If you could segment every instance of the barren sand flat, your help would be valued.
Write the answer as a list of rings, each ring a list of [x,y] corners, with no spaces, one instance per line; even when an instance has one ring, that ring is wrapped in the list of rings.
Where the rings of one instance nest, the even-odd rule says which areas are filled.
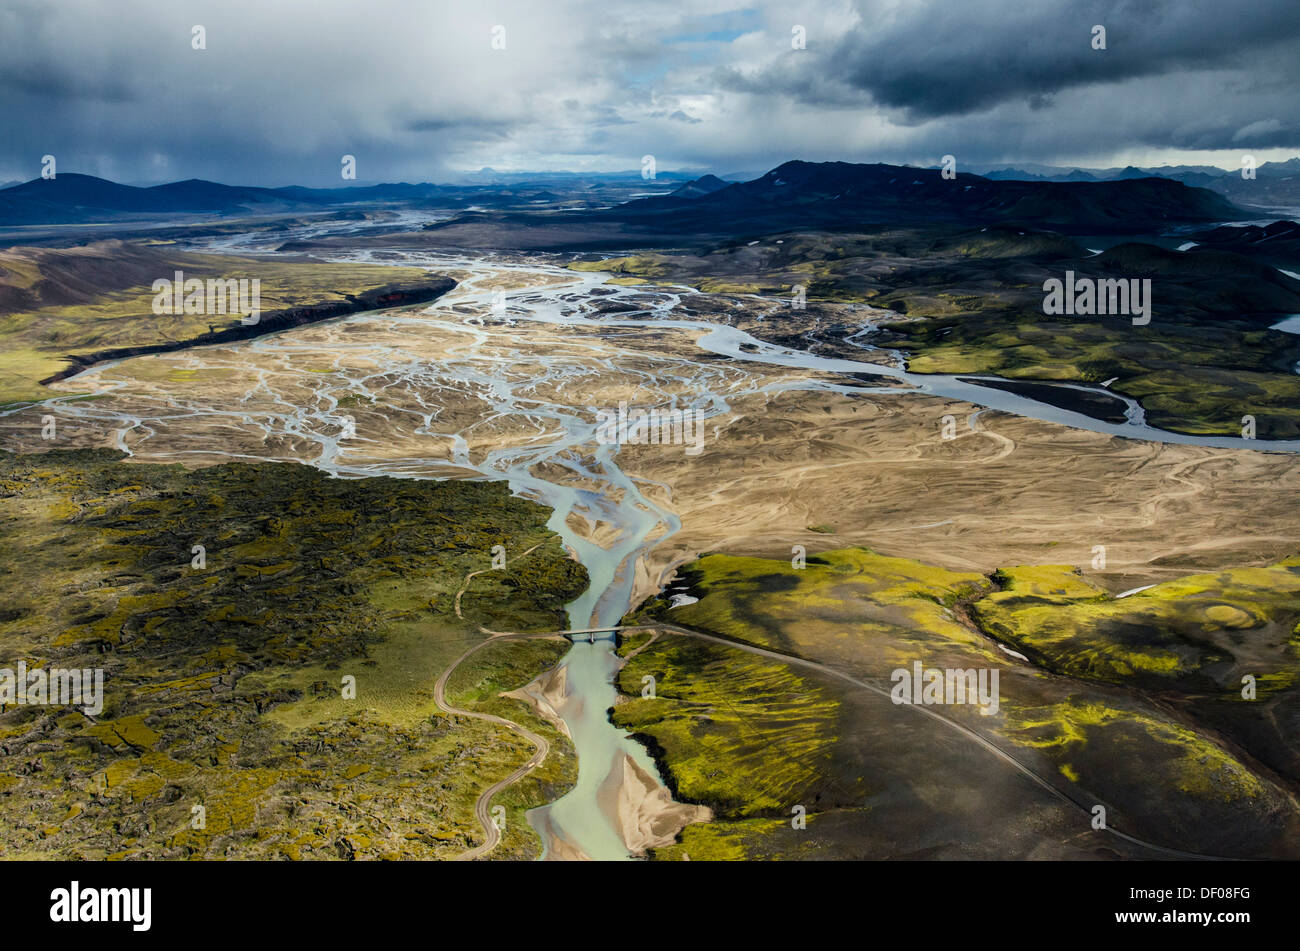
[[[735,402],[736,417],[693,459],[676,447],[624,446],[619,461],[628,472],[672,486],[672,493],[653,496],[681,518],[683,528],[654,551],[655,567],[680,564],[707,550],[788,558],[795,544],[809,551],[858,545],[955,569],[987,572],[1009,564],[1070,563],[1113,593],[1216,565],[1264,564],[1293,552],[1300,534],[1300,513],[1293,504],[1300,489],[1300,471],[1289,454],[1222,450],[1120,439],[999,413],[981,412],[972,431],[967,421],[979,408],[916,394],[899,395],[784,392]],[[955,417],[957,437],[948,441],[940,437],[943,416]],[[1095,546],[1105,546],[1105,569],[1093,568]]]
[[[522,687],[502,695],[521,700],[529,704],[536,713],[552,725],[565,736],[571,739],[571,735],[567,724],[556,710],[562,704],[567,691],[567,668],[560,667],[548,670]]]
[[[1115,438],[918,394],[784,390],[783,385],[846,378],[759,363],[700,359],[695,331],[670,328],[601,328],[493,321],[478,297],[465,304],[454,293],[433,308],[316,325],[241,346],[217,347],[122,361],[58,385],[66,390],[109,389],[93,399],[46,405],[59,422],[58,446],[124,445],[140,458],[200,465],[241,457],[323,462],[346,469],[475,478],[490,456],[526,461],[531,448],[561,439],[575,417],[627,403],[726,406],[708,421],[704,453],[688,456],[682,446],[620,446],[617,462],[649,499],[680,518],[682,526],[635,569],[638,600],[656,588],[667,569],[711,549],[785,558],[796,543],[810,551],[858,544],[948,567],[986,572],[1011,563],[1073,563],[1114,592],[1217,565],[1261,564],[1291,552],[1300,518],[1292,506],[1300,476],[1289,453],[1220,450]],[[624,492],[592,468],[594,440],[573,439],[568,466],[539,461],[538,475],[615,499]],[[28,451],[49,448],[41,436],[41,414],[34,409],[0,419],[5,445]],[[607,545],[615,530],[596,510],[585,512],[586,536]],[[475,291],[521,283],[520,275],[491,272],[475,277]],[[486,323],[467,322],[451,309],[468,309]],[[1105,547],[1105,568],[1093,567],[1099,545]],[[955,439],[941,438],[946,416]]]
[[[631,854],[643,855],[647,849],[662,848],[674,843],[683,828],[691,823],[711,821],[712,813],[709,807],[675,802],[667,788],[634,762],[631,757],[624,756],[600,794],[601,806],[616,824]]]
[[[492,453],[541,446],[564,434],[564,420],[576,413],[592,420],[596,410],[667,403],[704,404],[702,394],[731,396],[776,384],[830,378],[827,374],[713,360],[701,363],[695,342],[701,332],[674,328],[596,328],[494,320],[479,301],[466,306],[454,295],[430,310],[368,315],[345,321],[314,325],[243,345],[206,347],[104,365],[51,388],[68,393],[98,392],[91,399],[60,401],[0,418],[0,433],[8,447],[32,452],[51,447],[41,436],[43,413],[57,417],[59,447],[116,445],[120,443],[142,459],[156,457],[197,464],[240,455],[309,461],[328,451],[357,466],[438,460],[451,463],[458,453],[478,461]],[[496,285],[497,273],[484,275],[478,294]]]

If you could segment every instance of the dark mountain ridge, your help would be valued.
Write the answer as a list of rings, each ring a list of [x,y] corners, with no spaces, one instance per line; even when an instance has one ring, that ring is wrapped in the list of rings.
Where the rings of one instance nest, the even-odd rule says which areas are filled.
[[[837,228],[875,224],[934,222],[1024,223],[1075,233],[1136,233],[1157,231],[1173,225],[1222,221],[1243,217],[1245,212],[1214,192],[1167,179],[1144,177],[1105,182],[1062,182],[995,180],[964,173],[945,179],[940,170],[876,164],[790,161],[752,181],[733,184],[700,196],[669,195],[632,201],[613,209],[591,213],[589,217],[643,223],[657,230],[672,228],[690,233],[698,230],[767,233],[794,228]]]

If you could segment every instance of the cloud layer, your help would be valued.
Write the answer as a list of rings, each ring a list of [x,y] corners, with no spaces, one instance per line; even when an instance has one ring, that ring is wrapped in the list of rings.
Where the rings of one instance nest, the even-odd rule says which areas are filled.
[[[962,163],[1159,164],[1254,152],[1263,158],[1300,151],[1300,5],[1293,0],[1247,0],[1229,5],[1201,0],[969,0],[940,2],[800,0],[743,4],[706,0],[669,7],[626,0],[450,3],[439,0],[252,2],[8,0],[0,15],[0,179],[35,177],[43,154],[55,154],[61,169],[138,182],[198,177],[250,184],[338,184],[341,156],[354,155],[361,180],[448,180],[464,169],[634,169],[647,153],[662,167],[708,168],[721,173],[763,169],[790,158],[934,162],[950,152]],[[1106,27],[1106,50],[1092,48],[1095,25]],[[193,49],[193,27],[203,26],[206,49]]]

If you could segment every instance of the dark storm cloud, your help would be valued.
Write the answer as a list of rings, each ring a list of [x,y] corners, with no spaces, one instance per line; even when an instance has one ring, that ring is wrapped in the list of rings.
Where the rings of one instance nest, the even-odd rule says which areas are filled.
[[[63,73],[54,61],[30,61],[23,63],[9,61],[0,63],[0,88],[11,96],[50,100],[64,100],[75,98],[108,103],[127,103],[141,98],[139,92],[121,81],[94,81]]]
[[[720,72],[722,83],[735,90],[787,93],[805,102],[844,103],[860,92],[910,122],[971,113],[1017,98],[1041,105],[1051,93],[1092,84],[1118,84],[1126,80],[1183,71],[1252,67],[1254,59],[1284,51],[1293,69],[1300,52],[1300,3],[1295,0],[1248,0],[1227,4],[1213,0],[1056,0],[1011,4],[1001,0],[983,0],[891,6],[865,1],[858,4],[860,28],[829,42],[829,55],[811,58],[794,51],[766,70],[748,74],[734,67]],[[1093,49],[1093,27],[1104,26],[1106,49]]]
[[[1211,128],[1189,133],[1174,129],[1166,136],[1157,138],[1149,144],[1171,144],[1177,148],[1195,150],[1211,150],[1236,147],[1258,149],[1281,148],[1295,148],[1300,141],[1300,121],[1288,116],[1285,121],[1280,119],[1263,120],[1239,127],[1232,123],[1222,124]]]

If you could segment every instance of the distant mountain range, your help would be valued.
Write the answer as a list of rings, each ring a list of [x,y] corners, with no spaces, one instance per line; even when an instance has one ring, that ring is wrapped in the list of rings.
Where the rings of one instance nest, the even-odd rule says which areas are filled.
[[[795,228],[842,228],[848,225],[933,222],[1023,223],[1034,226],[1078,233],[1146,233],[1176,224],[1235,220],[1248,214],[1215,192],[1163,178],[1127,177],[1105,182],[1061,182],[996,179],[962,173],[948,180],[937,170],[879,164],[819,163],[791,161],[755,180],[718,187],[716,179],[691,183],[669,195],[629,202],[612,209],[586,213],[589,219],[603,218],[688,233],[707,231],[770,233]]]
[[[545,187],[566,184],[568,193],[583,188],[599,199],[602,186],[613,186],[604,203],[625,199],[628,194],[657,188],[666,194],[673,185],[687,181],[689,176],[671,172],[646,181],[638,171],[585,177],[574,173],[537,173],[531,176],[505,176],[510,182],[485,174],[494,183],[449,185],[396,183],[326,188],[233,186],[195,179],[148,187],[126,185],[84,174],[62,173],[49,180],[39,178],[0,189],[0,225],[71,224],[154,216],[259,214],[317,211],[337,205],[363,203],[415,203],[430,207],[456,207],[479,201],[489,205],[556,200],[558,196]]]
[[[1202,224],[1259,217],[1215,192],[1166,177],[1147,176],[1142,169],[1119,169],[1110,181],[1083,180],[1085,170],[1067,170],[1064,181],[1049,180],[1038,172],[1003,168],[986,177],[962,172],[949,180],[939,170],[890,165],[791,161],[753,180],[730,183],[710,174],[686,182],[678,172],[648,182],[630,172],[613,183],[554,173],[508,185],[446,185],[401,183],[332,188],[232,186],[195,179],[150,187],[128,186],[84,174],[62,173],[52,180],[37,179],[0,190],[0,225],[83,223],[158,216],[305,213],[353,203],[403,203],[413,207],[457,209],[491,207],[511,220],[537,204],[549,205],[553,222],[589,224],[609,222],[654,234],[763,233],[799,228],[850,228],[868,224],[943,222],[1013,223],[1077,233],[1142,233],[1184,223]],[[1260,167],[1267,181],[1289,181],[1274,168]],[[657,189],[660,194],[627,200]]]
[[[1211,180],[1232,176],[1240,177],[1240,169],[1225,169],[1210,165],[1189,166],[1185,165],[1148,167],[1144,168],[1130,166],[1101,169],[1076,166],[1050,166],[1034,164],[1024,164],[1009,167],[973,166],[974,170],[985,177],[999,179],[1064,181],[1102,181],[1146,177],[1161,177],[1182,180],[1190,177],[1200,179]],[[1264,162],[1256,168],[1257,178],[1278,179],[1300,175],[1300,158],[1294,158],[1284,162]]]
[[[987,178],[1001,180],[1067,182],[1094,182],[1128,180],[1149,177],[1166,178],[1196,187],[1209,188],[1243,203],[1259,205],[1289,205],[1300,208],[1300,157],[1282,162],[1264,162],[1256,168],[1254,178],[1243,178],[1240,169],[1227,170],[1214,166],[1176,166],[1105,168],[1061,167],[1030,164],[1011,167],[977,166],[973,169]]]
[[[149,187],[123,185],[92,176],[73,173],[61,173],[51,180],[39,178],[0,190],[0,224],[76,223],[129,216],[194,214],[262,213],[359,202],[407,201],[438,195],[441,186],[425,184],[413,185],[406,183],[324,189],[298,187],[268,188],[225,185],[196,179]]]

